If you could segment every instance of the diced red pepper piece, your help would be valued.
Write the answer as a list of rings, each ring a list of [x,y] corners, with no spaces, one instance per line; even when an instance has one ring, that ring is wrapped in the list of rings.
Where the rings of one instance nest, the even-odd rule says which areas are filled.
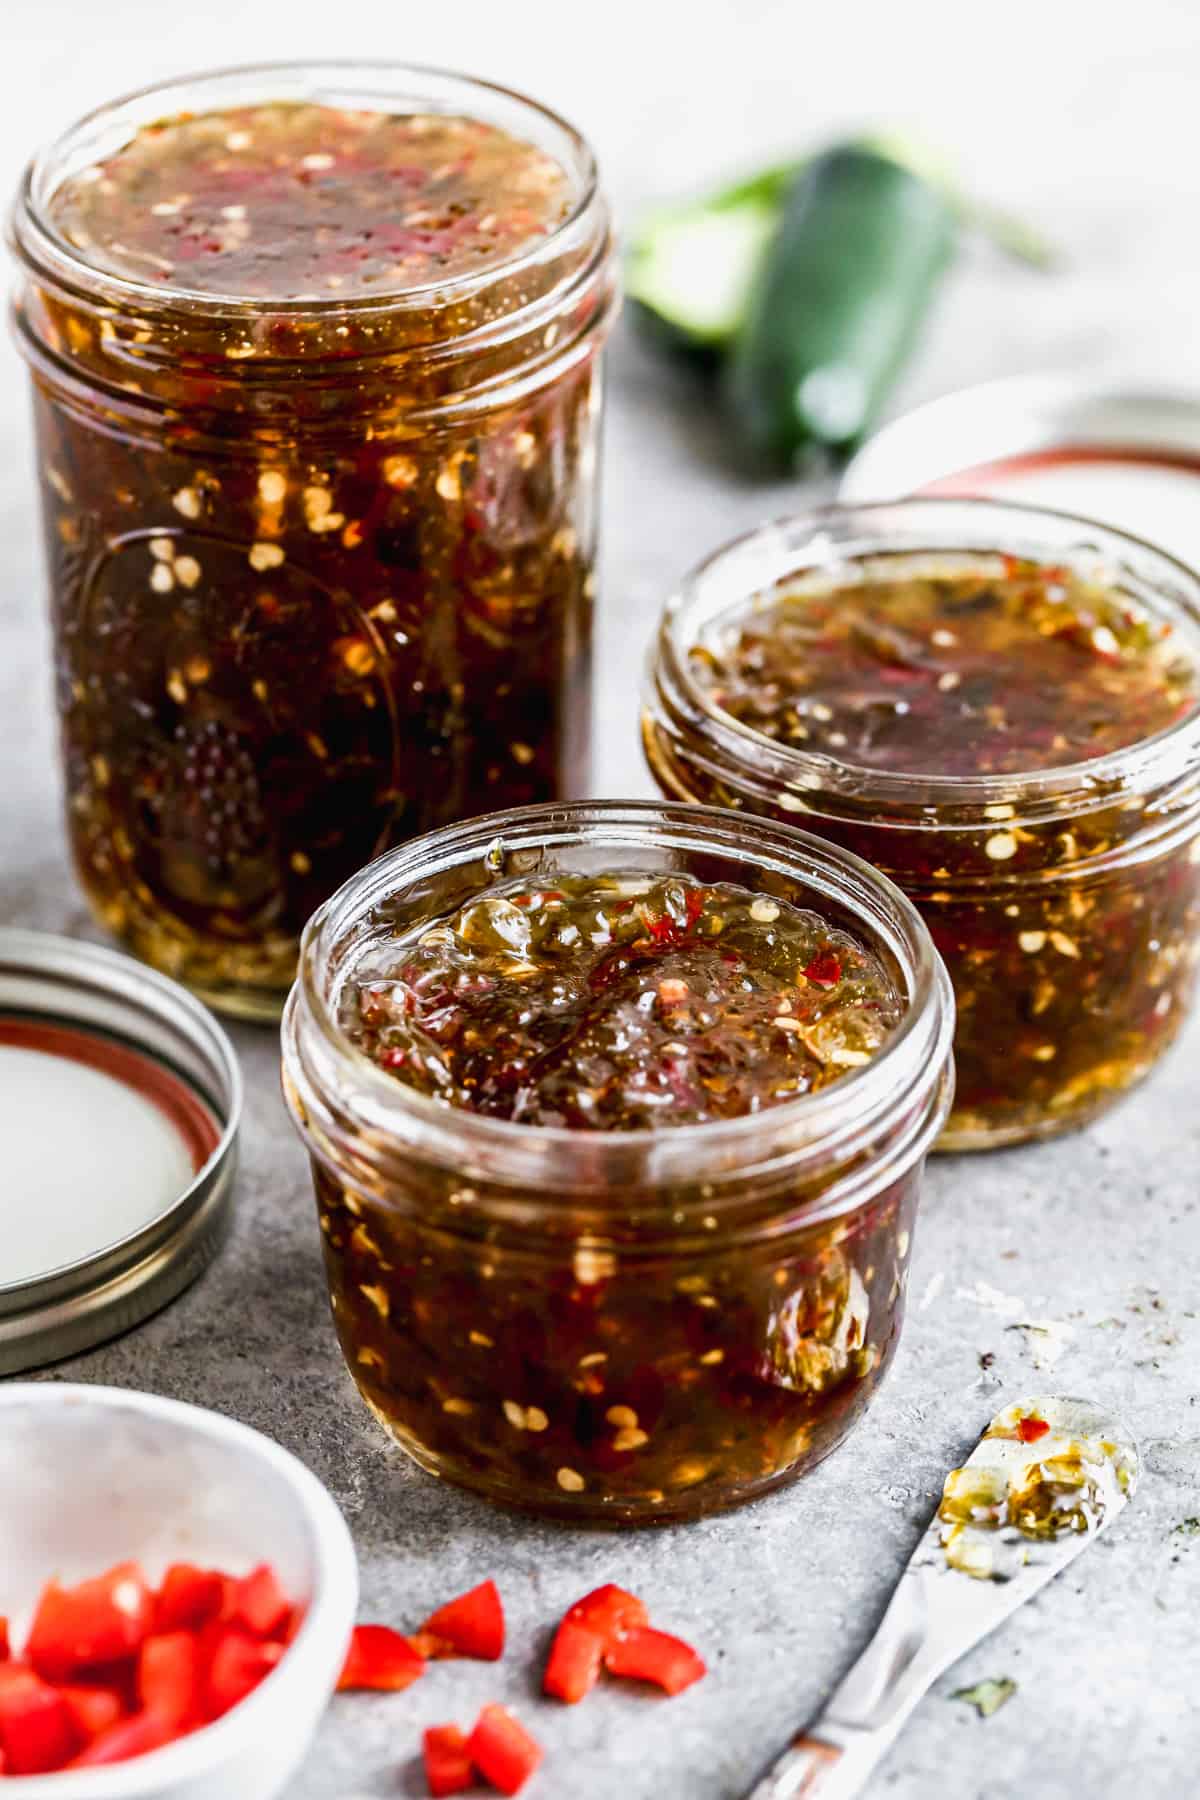
[[[31,1669],[11,1662],[0,1667],[0,1748],[4,1752],[6,1772],[12,1776],[41,1774],[61,1769],[77,1751],[80,1742],[67,1707],[60,1694]]]
[[[291,1604],[271,1565],[263,1563],[237,1583],[234,1605],[234,1616],[260,1637],[270,1637],[287,1624],[291,1611]]]
[[[0,1663],[9,1660],[11,1654],[9,1637],[8,1622],[6,1618],[0,1616]]]
[[[183,1631],[152,1636],[146,1639],[139,1654],[137,1678],[138,1695],[143,1709],[156,1715],[170,1728],[177,1729],[192,1721],[199,1710],[200,1656],[198,1639],[193,1633]]]
[[[814,956],[803,972],[806,980],[818,987],[827,989],[836,986],[841,979],[842,969],[840,960],[831,949],[823,949]]]
[[[231,1625],[223,1629],[214,1646],[207,1671],[206,1713],[210,1719],[219,1718],[247,1697],[278,1663],[285,1652],[283,1646],[276,1642],[260,1640],[239,1627]]]
[[[67,1709],[80,1740],[89,1742],[118,1722],[124,1715],[125,1707],[122,1695],[112,1686],[70,1684],[59,1687],[58,1691]]]
[[[597,1633],[568,1615],[559,1626],[544,1673],[543,1686],[544,1692],[571,1705],[582,1700],[599,1679],[605,1651],[605,1641]]]
[[[225,1582],[221,1574],[184,1563],[176,1563],[167,1568],[156,1599],[154,1629],[158,1634],[183,1630],[198,1630],[221,1613],[225,1595]]]
[[[435,1797],[459,1794],[471,1787],[474,1781],[474,1769],[468,1750],[467,1738],[457,1725],[447,1724],[426,1729],[423,1736],[423,1754],[425,1771],[430,1795]]]
[[[358,1689],[401,1691],[425,1673],[425,1658],[405,1636],[389,1627],[381,1625],[359,1625],[354,1628],[350,1646],[337,1686],[339,1691]]]
[[[142,1712],[120,1721],[96,1737],[68,1766],[73,1769],[123,1762],[148,1753],[163,1746],[178,1734],[154,1713]]]
[[[573,1604],[566,1613],[565,1620],[582,1625],[598,1636],[606,1647],[628,1631],[649,1625],[649,1615],[645,1604],[637,1597],[610,1582],[595,1589]]]
[[[131,1562],[116,1566],[101,1576],[65,1590],[53,1581],[42,1592],[25,1652],[35,1669],[48,1680],[65,1680],[79,1670],[116,1662],[134,1655],[151,1629],[155,1603],[140,1566]]]
[[[1043,1419],[1029,1415],[1019,1420],[1017,1428],[1018,1436],[1021,1442],[1028,1443],[1036,1442],[1050,1431],[1050,1424]]]
[[[487,1580],[468,1592],[445,1604],[425,1621],[420,1633],[430,1635],[450,1647],[450,1653],[485,1660],[498,1660],[504,1651],[505,1623],[501,1599],[495,1581]]]
[[[484,1706],[468,1741],[468,1754],[473,1764],[493,1788],[506,1795],[516,1795],[541,1762],[544,1754],[542,1749],[516,1717],[504,1707],[493,1703]]]
[[[605,1653],[605,1665],[612,1675],[652,1682],[675,1696],[707,1674],[705,1663],[693,1648],[677,1637],[648,1627],[639,1627],[615,1641]]]

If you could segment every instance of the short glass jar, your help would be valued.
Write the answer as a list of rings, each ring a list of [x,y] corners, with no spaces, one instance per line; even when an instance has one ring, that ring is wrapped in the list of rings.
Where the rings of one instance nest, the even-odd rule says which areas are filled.
[[[283,1027],[284,1092],[312,1159],[335,1322],[349,1368],[372,1412],[423,1468],[503,1502],[566,1518],[628,1524],[694,1517],[745,1501],[809,1468],[842,1440],[878,1390],[899,1339],[916,1202],[927,1148],[942,1126],[952,1092],[950,984],[916,913],[897,891],[853,858],[788,827],[708,809],[611,802],[561,808],[528,808],[443,830],[388,854],[347,884],[310,922]],[[822,1090],[731,1121],[606,1133],[526,1125],[446,1107],[398,1081],[362,1054],[337,1023],[340,991],[379,937],[433,923],[501,880],[619,873],[684,872],[795,901],[851,932],[881,959],[906,1005],[901,1023],[873,1059]]]
[[[22,274],[15,308],[18,340],[32,372],[71,848],[96,916],[132,949],[230,1013],[271,1016],[293,980],[300,927],[316,905],[387,844],[492,808],[587,792],[601,349],[615,308],[615,270],[608,214],[589,147],[563,120],[514,93],[462,77],[390,65],[310,64],[230,70],[147,90],[91,114],[32,162],[18,196],[12,230]],[[470,272],[282,300],[229,296],[169,282],[116,275],[60,230],[52,202],[65,183],[103,164],[155,121],[277,104],[312,103],[384,114],[460,114],[533,146],[567,173],[569,200],[561,224]]]
[[[1104,1110],[1147,1072],[1176,1036],[1192,1005],[1200,943],[1200,715],[1092,761],[1016,774],[938,776],[864,768],[771,739],[716,706],[691,668],[691,650],[781,583],[814,571],[832,581],[863,559],[887,556],[891,580],[907,554],[926,574],[938,559],[1007,556],[1072,567],[1125,593],[1200,650],[1200,582],[1188,569],[1149,545],[1091,522],[1048,511],[987,501],[918,499],[829,509],[769,525],[725,547],[689,575],[666,609],[651,656],[642,737],[652,772],[664,794],[794,821],[848,848],[895,881],[919,908],[949,969],[956,990],[956,1102],[940,1148],[975,1149],[1045,1137],[1082,1125]]]

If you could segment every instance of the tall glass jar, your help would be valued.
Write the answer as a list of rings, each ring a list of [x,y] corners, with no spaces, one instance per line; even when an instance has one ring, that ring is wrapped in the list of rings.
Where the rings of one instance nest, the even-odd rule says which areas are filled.
[[[720,709],[695,673],[691,653],[748,606],[797,576],[852,583],[856,567],[884,557],[895,581],[909,558],[917,572],[1007,556],[1071,568],[1130,599],[1153,621],[1173,629],[1182,652],[1200,659],[1200,579],[1168,555],[1099,524],[1044,510],[986,501],[921,499],[829,509],[769,525],[721,549],[689,575],[667,605],[650,661],[642,737],[651,769],[664,794],[794,821],[854,851],[894,880],[920,909],[956,989],[956,1102],[941,1147],[975,1149],[1055,1135],[1099,1115],[1147,1072],[1173,1041],[1193,1004],[1200,945],[1200,710],[1162,732],[1095,760],[1013,774],[939,775],[860,767],[768,737]]]
[[[299,930],[315,906],[386,844],[491,808],[586,792],[602,345],[614,310],[615,278],[609,219],[589,147],[564,121],[516,94],[465,78],[396,66],[331,64],[231,70],[145,91],[93,113],[32,162],[21,185],[12,230],[22,272],[16,306],[17,336],[32,373],[71,848],[97,917],[132,949],[229,1012],[270,1016],[293,978]],[[494,127],[561,166],[570,196],[560,223],[507,256],[465,274],[277,301],[189,289],[185,262],[169,281],[129,279],[61,228],[54,197],[80,173],[102,181],[107,160],[155,122],[277,104],[318,104],[385,114],[456,115]]]
[[[422,1467],[497,1500],[558,1516],[623,1524],[688,1518],[737,1504],[803,1472],[840,1443],[875,1395],[898,1343],[923,1159],[950,1106],[952,1010],[949,982],[917,915],[896,890],[855,859],[790,828],[701,808],[611,802],[564,808],[529,808],[441,831],[388,854],[350,881],[310,922],[284,1024],[284,1092],[312,1160],[335,1323],[351,1373],[376,1417]],[[378,939],[433,923],[497,882],[672,871],[750,887],[819,912],[881,958],[906,1006],[899,1026],[871,1061],[817,1092],[729,1121],[600,1132],[518,1123],[448,1107],[401,1083],[364,1055],[338,1023],[342,989]]]

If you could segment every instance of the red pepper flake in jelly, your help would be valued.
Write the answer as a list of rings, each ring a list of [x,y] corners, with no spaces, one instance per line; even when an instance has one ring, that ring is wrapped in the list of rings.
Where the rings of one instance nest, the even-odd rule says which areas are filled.
[[[890,978],[874,955],[814,913],[730,885],[702,886],[689,878],[565,877],[553,893],[500,887],[410,940],[377,946],[345,997],[345,1025],[367,1053],[398,1080],[451,1105],[520,1123],[602,1131],[660,1128],[731,1118],[817,1090],[870,1060],[900,1016],[900,1002]]]
[[[563,222],[573,198],[566,171],[538,149],[479,119],[434,113],[385,113],[314,104],[278,103],[168,118],[142,128],[112,156],[62,183],[51,200],[51,219],[61,236],[98,268],[125,279],[244,299],[303,300],[333,294],[346,298],[448,279],[493,267]]]
[[[937,776],[1019,774],[1088,761],[1151,737],[1200,705],[1198,669],[1165,625],[1102,582],[1073,569],[1007,557],[975,560],[959,569],[914,571],[911,562],[875,556],[853,580],[808,579],[783,585],[692,651],[694,673],[716,706],[767,736],[857,767]]]

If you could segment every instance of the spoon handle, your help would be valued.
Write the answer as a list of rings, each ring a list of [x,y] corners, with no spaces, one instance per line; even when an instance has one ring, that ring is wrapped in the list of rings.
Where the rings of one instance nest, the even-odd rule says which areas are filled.
[[[810,1732],[801,1733],[769,1769],[745,1800],[850,1800],[859,1793],[892,1742],[899,1728],[865,1731],[822,1718]]]
[[[929,1655],[927,1604],[922,1576],[910,1567],[895,1591],[875,1635],[841,1683],[822,1715],[798,1735],[747,1796],[745,1800],[848,1800],[859,1793],[938,1671],[938,1660]]]

